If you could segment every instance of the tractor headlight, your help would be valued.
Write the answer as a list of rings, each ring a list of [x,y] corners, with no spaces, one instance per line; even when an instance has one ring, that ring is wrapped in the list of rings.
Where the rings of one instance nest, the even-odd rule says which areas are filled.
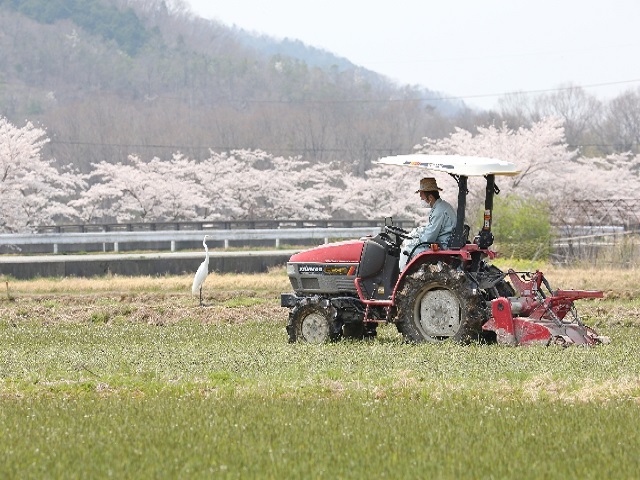
[[[294,275],[297,273],[297,269],[295,264],[291,263],[287,263],[286,272],[287,270],[287,275],[290,276]]]

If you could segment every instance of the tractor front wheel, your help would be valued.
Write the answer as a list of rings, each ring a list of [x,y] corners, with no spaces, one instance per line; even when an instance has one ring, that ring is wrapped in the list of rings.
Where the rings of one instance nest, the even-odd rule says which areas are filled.
[[[336,341],[340,339],[341,335],[341,327],[336,318],[336,310],[331,306],[324,306],[319,303],[311,302],[294,307],[290,313],[290,320],[287,329],[289,336],[289,342],[292,343],[297,341],[318,344],[330,341]]]
[[[486,313],[482,297],[477,289],[473,286],[464,273],[443,262],[422,265],[417,271],[408,275],[396,296],[397,316],[397,328],[408,342],[434,342],[448,340],[465,343],[480,337],[482,325],[486,319]]]

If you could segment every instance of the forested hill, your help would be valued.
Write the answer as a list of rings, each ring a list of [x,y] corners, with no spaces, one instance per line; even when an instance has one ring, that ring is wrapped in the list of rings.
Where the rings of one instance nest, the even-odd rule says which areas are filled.
[[[146,157],[168,158],[177,151],[198,159],[209,152],[245,148],[260,148],[277,155],[302,155],[313,161],[339,160],[348,170],[362,174],[380,154],[406,153],[425,136],[439,137],[452,131],[450,116],[465,106],[437,99],[439,95],[422,88],[399,85],[327,52],[306,46],[295,40],[276,41],[194,16],[181,0],[0,0],[0,114],[20,126],[27,119],[45,126],[51,139],[48,152],[62,164],[71,163],[87,172],[93,162],[124,160],[131,152]]]
[[[4,5],[9,9],[22,14],[42,24],[52,24],[64,20],[69,20],[92,35],[98,36],[107,41],[114,41],[118,47],[131,55],[136,55],[149,39],[149,34],[142,23],[133,10],[129,9],[123,11],[110,4],[94,0],[0,0],[0,5]]]

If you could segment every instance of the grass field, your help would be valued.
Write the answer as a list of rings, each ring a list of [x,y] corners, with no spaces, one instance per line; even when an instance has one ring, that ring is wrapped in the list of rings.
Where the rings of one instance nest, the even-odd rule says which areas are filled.
[[[190,277],[4,280],[0,316],[0,478],[608,478],[638,478],[640,470],[640,272],[566,269],[543,268],[554,287],[604,289],[605,299],[579,302],[582,318],[612,339],[612,344],[595,348],[515,348],[481,345],[404,345],[393,326],[380,327],[377,340],[316,346],[286,343],[286,310],[279,307],[279,293],[290,289],[283,270],[261,275],[211,275],[205,284],[206,307],[200,308],[190,293]]]

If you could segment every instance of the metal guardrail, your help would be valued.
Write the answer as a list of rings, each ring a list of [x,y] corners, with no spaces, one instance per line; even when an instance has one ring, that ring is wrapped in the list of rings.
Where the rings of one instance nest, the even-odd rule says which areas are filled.
[[[105,246],[113,244],[113,251],[118,252],[120,243],[137,242],[143,242],[166,243],[170,245],[170,251],[176,252],[176,242],[201,242],[205,234],[213,241],[224,241],[224,248],[229,248],[229,241],[274,240],[276,248],[280,247],[281,240],[310,240],[321,239],[327,244],[331,239],[348,238],[355,238],[368,235],[374,235],[380,232],[382,227],[378,225],[374,226],[353,228],[295,228],[261,229],[223,230],[213,229],[191,230],[143,231],[126,231],[70,233],[4,234],[0,234],[0,246],[51,245],[54,254],[58,254],[58,246],[64,244],[103,244],[103,251],[107,251]]]
[[[37,234],[54,233],[122,232],[129,231],[176,231],[215,230],[275,229],[290,228],[356,228],[375,227],[381,224],[381,220],[356,219],[346,220],[329,220],[325,219],[317,220],[288,219],[284,220],[262,219],[264,220],[224,220],[202,221],[158,222],[144,222],[93,224],[78,224],[43,226],[38,227]],[[394,219],[394,224],[409,230],[415,226],[415,221],[407,219]]]

